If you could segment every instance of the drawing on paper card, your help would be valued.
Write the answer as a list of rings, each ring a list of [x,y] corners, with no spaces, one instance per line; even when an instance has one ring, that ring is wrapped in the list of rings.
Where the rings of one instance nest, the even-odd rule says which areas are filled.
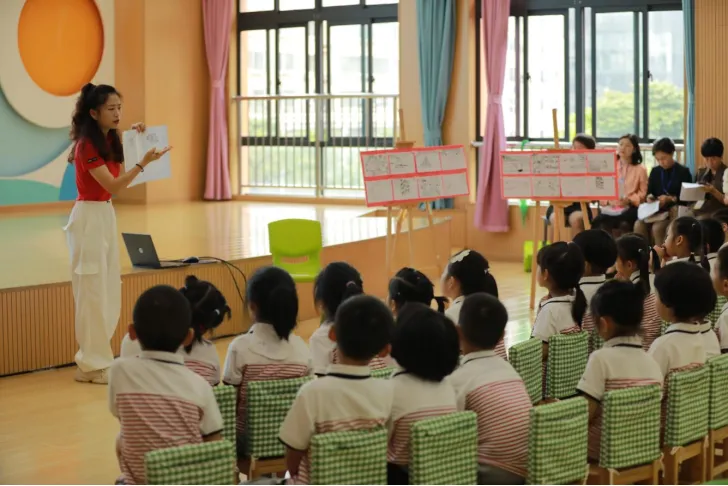
[[[416,152],[416,164],[418,172],[430,172],[437,171],[441,170],[439,156],[438,152],[432,151],[428,151],[424,152]]]
[[[565,153],[560,155],[560,173],[565,174],[583,174],[587,172],[587,156],[583,153],[575,153],[569,154]]]
[[[586,196],[588,196],[587,185],[582,177],[562,177],[560,181],[561,187],[561,195],[565,198],[580,198]]]
[[[440,176],[435,176],[433,177],[422,177],[418,178],[419,194],[420,198],[437,198],[442,197],[442,180]]]
[[[602,189],[603,191],[605,186],[604,183],[604,179],[605,178],[597,176],[599,177],[595,177],[595,188],[601,191]]]
[[[531,154],[504,154],[502,157],[502,171],[504,175],[527,174],[531,172]]]
[[[614,173],[615,170],[614,153],[594,153],[587,156],[588,157],[589,173]]]
[[[415,155],[411,152],[400,152],[398,153],[393,153],[389,155],[389,165],[391,174],[410,174],[415,173]]]
[[[559,154],[535,154],[532,159],[532,174],[559,174]]]
[[[365,177],[373,177],[389,175],[389,163],[387,155],[383,154],[377,154],[373,155],[367,155],[363,156],[364,173]]]
[[[539,177],[537,178],[533,178],[533,197],[561,197],[559,178],[557,177]]]
[[[416,184],[417,180],[414,178],[401,178],[393,180],[394,200],[402,201],[416,199],[418,196]]]
[[[371,205],[376,204],[391,202],[393,197],[392,186],[392,180],[386,180],[366,181],[365,183],[367,198],[367,203]]]
[[[442,170],[453,170],[464,169],[467,167],[466,162],[464,151],[462,148],[443,150],[441,150],[440,155],[442,166]]]
[[[503,196],[506,198],[526,198],[531,197],[531,178],[527,177],[507,177],[503,179]]]
[[[469,190],[467,178],[465,173],[457,173],[455,174],[447,174],[442,176],[443,184],[442,195],[446,197],[469,195]]]

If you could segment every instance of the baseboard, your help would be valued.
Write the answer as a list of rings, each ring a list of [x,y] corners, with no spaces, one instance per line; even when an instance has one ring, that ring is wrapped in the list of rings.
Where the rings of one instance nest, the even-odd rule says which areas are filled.
[[[56,210],[68,210],[72,208],[76,201],[55,201],[57,202],[40,203],[34,204],[14,205],[0,206],[0,214],[26,213],[44,212]]]
[[[280,203],[299,204],[337,205],[355,206],[364,207],[366,206],[364,199],[336,198],[325,198],[290,196],[262,195],[235,195],[232,199],[237,201],[258,202]]]

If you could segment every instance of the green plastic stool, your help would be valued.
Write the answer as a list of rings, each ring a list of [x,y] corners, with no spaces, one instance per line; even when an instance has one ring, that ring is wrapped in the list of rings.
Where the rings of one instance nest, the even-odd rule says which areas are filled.
[[[315,220],[293,219],[270,222],[268,226],[269,238],[269,247],[274,265],[288,271],[296,282],[313,282],[321,269],[320,256],[322,248],[321,222]]]
[[[530,273],[532,268],[533,250],[533,241],[525,241],[523,244],[523,256],[524,270],[526,273]],[[540,241],[538,247],[539,251],[544,246],[549,244],[548,242]]]

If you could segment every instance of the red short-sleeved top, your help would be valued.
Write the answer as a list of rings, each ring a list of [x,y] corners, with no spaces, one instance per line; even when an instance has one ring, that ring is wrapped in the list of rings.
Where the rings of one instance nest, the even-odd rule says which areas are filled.
[[[113,161],[105,161],[100,155],[92,143],[87,139],[80,139],[76,145],[74,157],[74,163],[76,171],[76,183],[78,192],[77,201],[107,201],[111,199],[111,194],[103,188],[90,172],[90,170],[105,165],[115,179],[119,176],[121,169],[121,163]],[[110,138],[106,140],[110,143]]]

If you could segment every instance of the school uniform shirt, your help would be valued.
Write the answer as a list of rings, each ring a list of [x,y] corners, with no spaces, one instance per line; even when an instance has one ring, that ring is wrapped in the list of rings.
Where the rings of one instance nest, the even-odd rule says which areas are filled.
[[[671,371],[682,370],[690,367],[703,365],[706,360],[704,341],[698,324],[674,323],[668,327],[665,333],[654,341],[648,352],[657,362],[664,377],[668,376]]]
[[[690,258],[691,257],[683,257],[679,258],[675,257],[668,257],[665,262],[666,266],[667,265],[679,262],[686,262],[690,263],[699,264],[699,257],[694,255],[693,257],[693,261],[691,263]]]
[[[722,353],[728,352],[728,303],[723,305],[723,306],[720,314],[715,325],[719,339],[720,348]]]
[[[579,282],[579,286],[586,298],[587,304],[587,310],[583,318],[582,325],[582,330],[589,332],[592,332],[595,328],[594,320],[590,309],[591,300],[597,291],[607,280],[605,275],[597,275],[599,276],[582,277]]]
[[[287,339],[280,339],[272,325],[264,323],[255,323],[246,334],[238,336],[230,343],[225,361],[223,379],[224,383],[238,387],[237,414],[237,433],[242,434],[245,430],[245,424],[247,401],[247,384],[252,381],[284,379],[295,378],[309,375],[311,370],[311,360],[309,350],[303,339],[291,333]]]
[[[111,196],[91,174],[91,170],[105,165],[114,178],[119,176],[121,169],[121,162],[111,161],[104,160],[89,139],[83,138],[75,145],[74,160],[76,185],[78,190],[77,201],[109,201]],[[107,136],[107,143],[110,143],[111,137]]]
[[[335,342],[329,339],[329,332],[333,322],[326,321],[319,326],[309,339],[309,343],[312,359],[312,363],[313,371],[316,376],[322,376],[326,374],[328,367],[332,364],[339,364],[340,360],[338,351]],[[370,362],[369,367],[373,370],[378,370],[394,366],[395,364],[391,357],[387,356],[382,358],[378,357],[374,357]]]
[[[147,452],[160,449],[200,443],[204,437],[221,432],[223,428],[223,421],[212,390],[207,381],[184,366],[183,357],[177,353],[143,351],[139,357],[123,358],[114,361],[110,368],[108,389],[110,412],[120,420],[121,428],[120,434],[121,444],[120,465],[126,484],[146,484],[144,463],[144,457]]]
[[[532,337],[540,339],[547,344],[550,337],[557,334],[568,334],[582,331],[581,328],[575,323],[571,313],[572,304],[575,296],[569,295],[557,297],[551,297],[542,301],[538,311],[532,332]]]
[[[120,358],[135,357],[140,356],[142,352],[141,346],[138,340],[132,340],[127,332],[123,338],[121,343],[120,354]]]
[[[706,361],[713,357],[721,355],[721,348],[719,340],[712,328],[711,322],[707,321],[706,322],[699,324],[700,332],[703,342],[706,357]]]
[[[362,430],[385,426],[391,414],[394,395],[392,381],[372,378],[370,368],[365,366],[352,366],[333,364],[328,369],[327,374],[306,384],[301,388],[280,429],[279,440],[289,448],[300,451],[309,451],[311,440],[314,435],[332,432]],[[306,453],[301,462],[298,473],[290,482],[296,484],[309,484],[310,453]]]
[[[709,253],[705,256],[709,262],[711,273],[717,261],[717,257],[718,253],[716,252],[712,252],[714,253]]]
[[[394,396],[391,416],[388,424],[389,434],[387,461],[399,465],[408,465],[410,457],[410,440],[411,426],[417,421],[457,412],[455,392],[452,386],[447,380],[437,383],[421,379],[405,371],[397,371],[390,380],[394,390]]]
[[[656,295],[651,282],[651,293],[645,297],[643,305],[643,316],[641,324],[642,347],[647,352],[655,339],[661,335],[662,321],[657,311],[656,302]],[[640,285],[640,271],[631,273],[630,280],[634,285]]]
[[[607,392],[619,389],[656,384],[662,386],[663,380],[663,375],[657,362],[642,349],[642,339],[638,336],[631,337],[618,337],[608,340],[601,349],[594,351],[590,356],[584,373],[577,386],[578,391],[600,403]],[[594,420],[590,423],[589,432],[589,457],[595,460],[599,459],[602,420],[600,408]]]
[[[465,299],[465,296],[460,296],[455,298],[446,311],[445,309],[445,314],[455,325],[459,325],[459,320],[460,310]],[[504,339],[501,339],[497,344],[495,350],[496,354],[502,358],[507,360],[507,353],[505,345]]]
[[[455,390],[458,410],[469,410],[477,413],[478,441],[478,464],[494,466],[525,478],[527,467],[529,416],[532,404],[522,379],[509,363],[498,356],[491,349],[468,354],[464,357],[461,365],[448,379]]]

